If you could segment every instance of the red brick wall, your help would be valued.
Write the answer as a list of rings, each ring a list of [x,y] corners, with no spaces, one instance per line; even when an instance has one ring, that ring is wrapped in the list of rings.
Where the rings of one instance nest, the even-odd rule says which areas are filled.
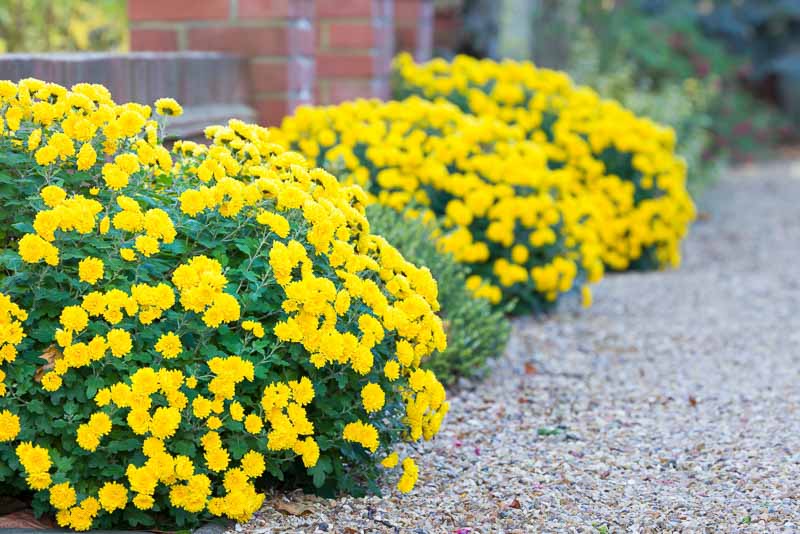
[[[411,50],[420,60],[429,58],[432,42],[433,0],[128,0],[132,49],[136,51],[179,51],[202,50],[226,52],[241,55],[249,61],[251,102],[263,124],[276,124],[299,104],[315,102],[325,104],[361,97],[388,98],[391,59],[395,52],[395,37],[400,50]]]
[[[431,58],[433,45],[434,0],[395,0],[394,11],[396,51],[407,51],[413,54],[417,61],[425,61]]]
[[[460,6],[454,5],[435,10],[432,35],[433,45],[433,49],[439,49],[453,51],[457,48],[461,35],[463,23],[462,20]]]
[[[370,97],[389,98],[388,76],[393,52],[393,12],[391,0],[316,0],[317,48],[317,101],[322,104],[330,104],[360,97]]]
[[[249,58],[251,85],[251,105],[257,110],[260,122],[264,124],[277,124],[284,115],[291,113],[298,104],[311,103],[315,77],[314,0],[128,0],[128,11],[131,28],[131,48],[136,51],[205,50],[234,53]]]

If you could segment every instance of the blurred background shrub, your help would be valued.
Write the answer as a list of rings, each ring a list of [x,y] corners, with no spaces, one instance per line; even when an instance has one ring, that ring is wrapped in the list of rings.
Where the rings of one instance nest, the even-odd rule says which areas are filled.
[[[2,0],[0,4],[0,52],[22,52],[119,51],[128,49],[128,30],[126,10],[126,2],[122,0]]]
[[[582,0],[578,15],[579,27],[591,46],[581,46],[581,39],[576,40],[567,67],[580,81],[600,88],[605,85],[604,78],[619,79],[623,71],[628,82],[626,91],[616,84],[616,93],[606,95],[618,99],[638,111],[675,128],[679,139],[679,150],[693,170],[689,180],[695,190],[706,184],[719,160],[745,161],[766,155],[791,130],[791,122],[780,115],[769,101],[759,100],[747,90],[753,86],[749,78],[757,47],[754,43],[740,48],[741,54],[732,53],[734,49],[704,31],[705,21],[713,20],[718,12],[713,3],[691,0],[612,2],[600,0]],[[587,76],[580,66],[593,62],[594,70]]]
[[[699,21],[706,34],[719,38],[733,51],[748,58],[749,64],[743,73],[747,82],[763,96],[774,102],[779,102],[788,114],[788,127],[784,127],[784,133],[796,137],[800,126],[800,3],[796,0],[738,0],[711,2],[705,13],[700,15]]]

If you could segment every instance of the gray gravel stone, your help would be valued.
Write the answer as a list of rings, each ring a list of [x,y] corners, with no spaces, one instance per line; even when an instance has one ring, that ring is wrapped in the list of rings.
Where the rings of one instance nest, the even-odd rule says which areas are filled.
[[[565,311],[544,320],[518,318],[507,353],[495,362],[492,375],[481,383],[467,383],[451,395],[452,409],[436,440],[417,447],[421,477],[415,492],[403,497],[388,485],[383,497],[323,499],[296,494],[271,494],[265,507],[243,530],[247,532],[323,532],[328,525],[331,532],[457,532],[461,534],[484,532],[796,532],[800,523],[800,237],[800,164],[779,163],[735,171],[705,196],[700,209],[710,214],[695,225],[685,247],[685,266],[676,271],[608,276],[597,288],[594,307],[585,311]],[[274,507],[276,500],[302,501],[310,511],[302,516],[285,515]]]

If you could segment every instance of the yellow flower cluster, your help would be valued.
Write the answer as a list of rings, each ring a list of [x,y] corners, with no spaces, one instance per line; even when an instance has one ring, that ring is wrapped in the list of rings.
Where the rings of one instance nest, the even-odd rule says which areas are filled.
[[[557,300],[558,296],[602,277],[601,248],[597,229],[607,222],[588,194],[583,194],[576,174],[568,169],[549,170],[546,151],[536,143],[525,140],[523,130],[491,118],[478,118],[466,115],[451,104],[412,98],[401,102],[357,101],[330,107],[303,108],[284,120],[280,130],[270,130],[275,141],[300,150],[321,166],[337,174],[343,181],[361,184],[372,194],[370,199],[402,211],[416,206],[440,217],[445,230],[439,242],[444,250],[453,253],[458,261],[469,264],[474,274],[469,288],[497,304],[503,297],[521,299],[524,306],[545,307]]]
[[[158,123],[150,118],[150,107],[134,104],[116,105],[105,88],[98,85],[78,84],[69,91],[60,86],[33,79],[25,79],[16,84],[4,81],[0,91],[0,103],[5,109],[5,121],[0,120],[0,132],[7,136],[19,136],[27,132],[20,129],[23,119],[31,123],[27,143],[18,142],[29,152],[34,152],[36,163],[49,169],[71,167],[78,171],[86,171],[97,163],[99,150],[102,157],[113,160],[103,164],[100,175],[91,175],[94,195],[103,185],[116,192],[127,186],[132,176],[140,171],[160,174],[171,171],[172,161],[169,151],[157,142]],[[42,188],[41,195],[48,209],[39,211],[34,220],[34,233],[23,236],[18,245],[22,260],[32,263],[43,261],[50,265],[58,265],[58,248],[53,244],[57,231],[87,235],[97,227],[97,217],[104,208],[98,201],[79,194],[69,196],[59,185],[49,184]],[[115,218],[115,227],[135,232],[146,228],[146,234],[135,237],[136,250],[147,256],[157,253],[159,241],[170,244],[175,236],[174,228],[164,210],[156,209],[143,214],[134,200],[121,196],[118,200],[124,211]],[[127,260],[135,257],[134,249],[124,248],[120,250]],[[92,280],[97,273],[96,264],[92,275],[85,266],[86,280]],[[100,232],[108,232],[108,219],[100,223]]]
[[[83,281],[91,285],[93,285],[104,276],[104,263],[100,258],[88,257],[80,261],[79,266],[79,278]]]
[[[373,452],[377,450],[379,443],[379,437],[376,428],[372,425],[357,421],[346,425],[343,431],[343,436],[345,440],[356,443]]]
[[[3,369],[4,364],[10,364],[14,362],[17,356],[17,347],[26,336],[21,323],[27,320],[28,314],[10,299],[7,295],[0,293],[0,397],[5,396],[7,388],[5,382],[6,374]],[[16,436],[12,431],[14,425],[2,425],[5,431],[0,436],[0,441],[6,441]],[[8,439],[3,439],[4,435]]]
[[[8,410],[0,411],[0,442],[7,442],[16,438],[20,431],[20,421],[18,416]]]
[[[16,447],[16,454],[20,463],[26,471],[28,485],[31,489],[38,490],[45,489],[49,487],[51,483],[51,477],[49,473],[52,463],[48,451],[44,448],[40,446],[31,444],[30,442],[23,442]]]
[[[201,440],[207,469],[213,473],[223,473],[226,497],[210,498],[212,485],[208,475],[196,473],[197,467],[191,459],[183,455],[170,455],[166,447],[181,423],[182,411],[190,406],[187,395],[180,389],[195,381],[178,370],[142,368],[132,376],[130,386],[121,382],[98,392],[94,400],[102,407],[110,403],[129,410],[126,421],[135,434],[143,436],[143,451],[148,460],[141,466],[128,464],[126,474],[133,495],[132,502],[138,509],[149,510],[155,505],[154,495],[160,483],[169,488],[171,505],[189,512],[200,512],[207,506],[216,513],[243,521],[259,508],[264,496],[258,493],[251,482],[264,471],[264,458],[259,452],[251,451],[243,458],[239,467],[230,467],[231,459],[217,430],[223,424],[218,414],[223,414],[226,401],[234,419],[235,406],[242,407],[234,400],[236,385],[243,381],[253,381],[254,368],[251,362],[235,357],[211,359],[208,363],[210,371],[216,376],[208,383],[209,392],[213,394],[213,400],[199,395],[190,403],[194,417],[205,422],[209,430]],[[106,428],[93,426],[94,414],[88,423],[78,429],[87,428],[87,433],[102,433]],[[154,406],[156,395],[166,398],[166,406]]]
[[[110,223],[116,229],[135,234],[144,230],[146,233],[130,237],[134,248],[127,247],[120,249],[120,255],[127,261],[132,261],[136,259],[136,250],[147,258],[159,252],[160,243],[169,244],[174,241],[176,234],[172,221],[164,210],[156,208],[143,212],[138,202],[133,199],[120,194],[115,201],[122,210],[113,216]],[[106,233],[109,229],[101,227],[101,233]]]
[[[577,182],[596,195],[598,206],[610,222],[601,225],[602,257],[606,265],[617,271],[639,266],[679,265],[680,260],[679,244],[696,212],[686,188],[686,170],[684,161],[675,155],[675,131],[645,118],[638,117],[615,101],[605,100],[589,87],[575,86],[564,72],[537,68],[529,62],[478,60],[460,55],[450,62],[439,59],[417,65],[409,54],[402,54],[395,59],[395,73],[400,94],[413,94],[433,99],[442,98],[459,103],[463,110],[481,117],[491,117],[521,127],[526,138],[538,142],[545,152],[550,167],[570,170]]]
[[[281,306],[287,317],[275,324],[274,335],[282,342],[301,344],[310,355],[310,361],[317,369],[344,364],[360,375],[367,375],[375,369],[375,347],[391,334],[397,349],[397,357],[382,363],[381,371],[387,380],[395,380],[401,375],[412,378],[422,358],[435,350],[442,350],[446,342],[440,319],[434,313],[438,309],[436,284],[428,270],[411,265],[382,238],[361,232],[369,225],[362,211],[365,197],[359,188],[343,185],[322,169],[311,169],[301,156],[271,144],[265,130],[248,128],[236,120],[228,126],[208,130],[215,143],[209,148],[182,141],[175,149],[185,156],[180,165],[188,177],[196,176],[204,186],[183,193],[179,202],[185,215],[200,216],[213,209],[228,219],[255,209],[256,221],[277,237],[287,238],[290,219],[307,225],[306,239],[312,251],[295,239],[275,240],[266,252],[273,277],[286,294]],[[313,439],[299,437],[313,433],[300,400],[290,401],[296,393],[291,383],[270,385],[261,402],[272,431],[268,435],[269,450],[293,449],[311,467],[320,453]],[[404,395],[411,440],[435,435],[447,410],[443,388],[430,372],[420,386]],[[343,439],[357,442],[374,451],[379,446],[378,431],[369,423],[358,421],[346,425]],[[384,407],[378,392],[366,385],[365,413],[377,413]],[[314,266],[318,256],[325,257],[336,278],[317,275]],[[251,433],[259,432],[264,422],[249,414],[244,423]],[[341,328],[351,316],[355,318],[358,332]],[[278,212],[266,211],[258,207],[266,200],[273,202]],[[203,169],[223,169],[227,174],[217,179],[215,173],[205,175]],[[353,427],[369,438],[351,440]],[[271,168],[263,164],[263,158],[274,151]],[[211,284],[221,271],[215,265]],[[172,280],[180,288],[182,281]]]
[[[178,141],[170,154],[158,141],[159,126],[147,106],[115,104],[101,86],[79,85],[69,90],[30,79],[18,83],[0,82],[1,150],[14,154],[30,172],[22,228],[8,248],[19,253],[4,266],[6,277],[0,281],[0,446],[15,451],[26,474],[21,486],[15,478],[0,480],[18,489],[46,492],[60,526],[80,530],[109,524],[115,511],[136,509],[185,518],[184,512],[247,520],[265,499],[256,483],[264,472],[300,469],[314,478],[351,467],[354,449],[367,466],[377,463],[399,440],[431,439],[448,411],[444,390],[432,373],[419,370],[420,361],[446,345],[435,281],[428,270],[408,263],[388,242],[370,233],[364,209],[368,197],[359,187],[341,184],[334,176],[272,142],[266,129],[236,121],[208,130],[210,146]],[[159,115],[178,116],[181,106],[169,99],[155,103]],[[65,406],[45,426],[38,415],[44,406]],[[411,489],[417,475],[404,467],[401,490]],[[24,366],[8,376],[25,377],[25,386],[5,379],[9,365]]]
[[[183,108],[177,101],[171,98],[162,98],[155,101],[156,112],[161,115],[178,117],[183,114]]]
[[[202,314],[202,320],[208,327],[217,328],[220,324],[238,321],[240,314],[240,307],[234,296],[223,292],[223,288],[227,284],[227,280],[222,273],[222,268],[219,262],[203,256],[193,257],[187,264],[180,265],[173,273],[172,282],[179,289],[181,305],[187,310]]]
[[[108,415],[103,412],[97,412],[92,415],[88,422],[78,427],[76,441],[81,448],[90,451],[96,450],[102,437],[110,433],[112,427],[112,423]]]
[[[59,318],[61,328],[56,331],[54,340],[63,350],[63,357],[57,360],[52,371],[43,376],[43,386],[49,391],[56,391],[61,387],[63,375],[71,369],[76,369],[88,366],[103,359],[109,350],[115,358],[125,356],[131,351],[133,345],[130,333],[124,329],[110,328],[105,335],[95,334],[87,341],[75,341],[92,323],[91,318],[102,317],[111,327],[121,322],[126,314],[131,317],[137,317],[141,325],[148,325],[161,318],[166,310],[170,309],[175,303],[173,290],[167,285],[162,283],[157,285],[137,284],[131,287],[130,295],[118,289],[113,289],[105,293],[94,291],[84,295],[80,305],[70,305],[63,308]],[[176,350],[173,342],[168,335],[158,352],[168,351],[172,353]]]
[[[404,459],[402,464],[403,472],[399,481],[398,482],[398,489],[403,493],[407,493],[412,490],[418,478],[418,469],[412,457]]]

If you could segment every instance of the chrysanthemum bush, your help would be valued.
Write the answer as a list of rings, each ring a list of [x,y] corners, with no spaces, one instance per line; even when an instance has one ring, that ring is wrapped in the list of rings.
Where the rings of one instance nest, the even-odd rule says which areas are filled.
[[[447,411],[444,388],[419,362],[446,345],[438,311],[437,286],[429,271],[410,264],[382,238],[372,234],[364,214],[365,195],[360,188],[342,185],[326,171],[310,168],[301,156],[269,143],[266,130],[238,122],[210,129],[211,147],[179,141],[171,154],[159,142],[159,122],[182,111],[174,100],[156,102],[157,117],[147,106],[114,104],[106,88],[89,84],[66,89],[32,79],[15,84],[1,81],[0,196],[4,204],[0,288],[0,494],[31,494],[36,513],[54,513],[59,525],[77,530],[114,526],[188,526],[219,515],[243,522],[263,504],[263,487],[279,481],[328,493],[376,491],[380,472],[398,467],[397,489],[411,491],[418,474],[412,457],[399,458],[396,445],[433,437]]]
[[[361,184],[371,195],[371,200],[402,211],[410,207],[438,217],[444,230],[439,241],[443,249],[468,266],[472,275],[469,282],[476,295],[488,298],[494,303],[516,302],[516,312],[549,311],[564,293],[581,292],[587,304],[591,298],[588,284],[600,280],[603,271],[599,230],[606,220],[596,201],[574,181],[572,171],[548,169],[546,153],[536,142],[525,140],[522,129],[492,118],[467,115],[450,103],[411,98],[400,103],[361,100],[328,107],[302,107],[270,133],[272,139],[300,151],[345,182]]]
[[[426,221],[420,216],[411,216],[374,202],[366,209],[372,231],[385,238],[402,253],[406,259],[416,264],[428,267],[438,283],[440,311],[447,337],[447,347],[443,352],[433,354],[422,361],[423,368],[431,369],[442,383],[449,385],[455,382],[461,377],[478,377],[486,372],[488,359],[502,355],[510,334],[510,324],[501,308],[493,308],[486,298],[474,296],[467,283],[469,271],[450,254],[440,250],[436,243],[441,228],[432,220]]]
[[[638,117],[615,101],[602,99],[591,88],[574,85],[566,73],[538,68],[527,62],[479,60],[460,55],[450,62],[439,59],[417,65],[409,54],[402,54],[396,58],[394,68],[394,86],[398,98],[416,95],[431,99],[444,98],[456,104],[464,111],[484,117],[494,117],[524,129],[525,137],[539,142],[546,150],[550,168],[569,168],[586,188],[610,199],[604,205],[612,222],[602,227],[603,262],[613,270],[656,268],[680,263],[680,243],[695,215],[694,205],[686,189],[686,165],[675,153],[675,132],[644,117]]]

